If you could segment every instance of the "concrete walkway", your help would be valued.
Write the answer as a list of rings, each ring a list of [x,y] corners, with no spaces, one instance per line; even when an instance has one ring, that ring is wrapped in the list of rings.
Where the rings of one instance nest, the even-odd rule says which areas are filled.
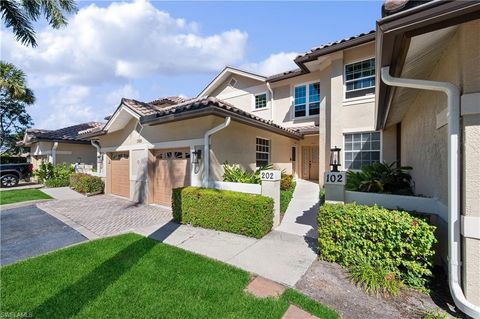
[[[168,244],[209,257],[232,265],[272,280],[292,287],[299,280],[316,258],[315,243],[308,239],[300,236],[277,231],[273,231],[260,239],[256,239],[230,233],[177,224],[173,222],[168,222],[159,228],[151,227],[134,229],[137,233]]]
[[[302,180],[297,180],[297,182],[293,197],[287,209],[280,225],[275,230],[304,237],[317,238],[317,218],[319,206],[319,185],[313,182]]]
[[[43,188],[41,191],[51,196],[52,198],[60,200],[64,200],[79,199],[86,198],[85,196],[73,190],[68,187],[60,187],[56,188]]]

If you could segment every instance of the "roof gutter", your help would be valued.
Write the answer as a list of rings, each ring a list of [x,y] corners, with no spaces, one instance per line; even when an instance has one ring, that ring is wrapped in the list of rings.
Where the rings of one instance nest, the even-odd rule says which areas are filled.
[[[207,131],[204,136],[204,173],[202,186],[206,188],[210,187],[209,186],[209,180],[210,158],[210,136],[225,128],[229,126],[231,122],[231,117],[226,117],[224,122],[221,124]]]
[[[467,300],[460,285],[461,277],[461,249],[460,244],[461,240],[460,231],[461,224],[460,219],[460,152],[459,147],[460,125],[460,93],[458,87],[448,82],[443,82],[393,77],[390,74],[390,68],[389,66],[381,68],[381,78],[386,85],[442,92],[447,95],[448,111],[448,220],[448,261],[449,285],[451,294],[456,306],[466,314],[476,319],[480,319],[480,308]]]

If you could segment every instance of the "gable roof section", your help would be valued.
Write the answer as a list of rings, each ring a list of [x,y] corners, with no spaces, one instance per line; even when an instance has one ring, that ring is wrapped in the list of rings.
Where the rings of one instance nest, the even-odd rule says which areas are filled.
[[[86,130],[91,130],[103,127],[105,123],[101,122],[88,122],[54,130],[32,129],[27,129],[24,139],[20,144],[25,145],[41,141],[62,141],[69,142],[90,144],[89,140],[85,140],[79,136],[79,133]]]
[[[204,97],[209,95],[217,88],[231,75],[236,75],[245,77],[262,82],[266,82],[266,77],[261,75],[231,67],[227,66],[199,93],[197,97]]]
[[[151,104],[129,99],[123,99],[121,104],[110,121],[115,121],[117,114],[123,110],[127,109],[131,112],[139,115],[137,117],[141,124],[150,125],[155,125],[210,115],[222,116],[223,117],[230,116],[234,120],[238,122],[257,127],[282,135],[297,139],[303,138],[301,133],[293,129],[286,128],[235,107],[229,103],[213,97],[200,97],[187,100],[181,103],[169,106],[158,108]],[[106,134],[109,128],[107,123],[105,126],[82,132],[82,138],[90,138]]]

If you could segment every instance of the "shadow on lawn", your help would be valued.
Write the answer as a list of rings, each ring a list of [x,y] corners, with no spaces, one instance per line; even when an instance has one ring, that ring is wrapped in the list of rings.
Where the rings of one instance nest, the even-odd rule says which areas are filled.
[[[96,298],[110,285],[125,273],[157,244],[148,238],[143,238],[134,242],[100,265],[87,275],[59,292],[54,296],[48,299],[36,308],[31,311],[35,318],[69,318],[79,313],[84,306]]]

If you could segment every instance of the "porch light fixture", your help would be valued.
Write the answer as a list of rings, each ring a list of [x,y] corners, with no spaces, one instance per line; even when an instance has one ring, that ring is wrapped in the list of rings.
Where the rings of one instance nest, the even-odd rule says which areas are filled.
[[[336,146],[329,151],[331,151],[330,156],[330,160],[331,172],[339,172],[338,167],[339,166],[341,166],[340,161],[340,153],[341,149]]]
[[[196,150],[192,152],[193,157],[192,162],[192,164],[197,165],[198,165],[200,160],[201,160],[201,150]]]

